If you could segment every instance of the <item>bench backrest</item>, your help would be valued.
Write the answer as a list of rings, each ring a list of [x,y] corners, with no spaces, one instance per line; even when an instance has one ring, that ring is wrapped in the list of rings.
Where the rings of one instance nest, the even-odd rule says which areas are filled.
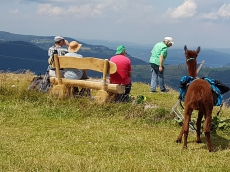
[[[90,57],[79,58],[70,56],[59,56],[56,54],[54,54],[54,65],[56,69],[56,75],[58,79],[59,84],[63,83],[62,82],[60,76],[60,68],[74,68],[82,70],[84,69],[97,71],[103,73],[103,81],[105,87],[106,79],[106,75],[115,73],[117,71],[117,67],[115,63],[111,62],[107,59],[102,59]]]
[[[107,59],[102,59],[91,57],[78,58],[69,56],[58,56],[59,63],[59,67],[62,68],[74,68],[82,70],[84,69],[95,70],[93,71],[103,72],[104,70],[105,60]],[[116,64],[112,62],[108,61],[108,68],[107,72],[108,74],[112,74],[116,72],[117,68]]]

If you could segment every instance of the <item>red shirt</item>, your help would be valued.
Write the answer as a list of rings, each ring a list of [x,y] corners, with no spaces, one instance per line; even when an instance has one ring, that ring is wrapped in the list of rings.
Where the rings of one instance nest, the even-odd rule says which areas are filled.
[[[112,74],[110,74],[110,83],[116,84],[120,84],[127,85],[131,83],[131,82],[129,74],[132,70],[131,66],[131,62],[129,58],[123,55],[116,55],[112,57],[111,57],[110,61],[116,64],[117,65],[117,69],[116,73]]]

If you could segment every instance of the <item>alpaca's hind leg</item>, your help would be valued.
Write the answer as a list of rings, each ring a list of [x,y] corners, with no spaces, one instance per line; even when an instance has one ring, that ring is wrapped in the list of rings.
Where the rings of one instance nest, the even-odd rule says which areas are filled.
[[[210,137],[210,131],[212,119],[212,116],[210,115],[206,117],[205,122],[204,131],[207,143],[207,145],[210,153],[211,152],[213,151],[213,149]]]
[[[201,143],[200,133],[201,129],[201,121],[203,116],[203,112],[200,110],[199,109],[198,116],[196,125],[197,129],[196,131],[197,135],[197,139],[196,142],[199,143]]]
[[[183,122],[181,130],[179,135],[176,141],[176,143],[181,143],[183,134],[184,133],[184,129],[183,125],[184,127],[184,122]]]

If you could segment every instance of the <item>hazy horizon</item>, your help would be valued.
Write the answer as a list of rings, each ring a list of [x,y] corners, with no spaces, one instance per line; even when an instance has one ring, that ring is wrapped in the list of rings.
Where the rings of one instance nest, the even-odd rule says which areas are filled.
[[[200,46],[204,48],[213,48],[217,47],[230,48],[230,35],[228,34],[230,26],[230,4],[229,0],[175,0],[171,1],[141,0],[137,0],[130,2],[130,0],[40,0],[1,0],[1,7],[0,30],[8,31],[12,33],[43,36],[54,35],[60,35],[66,37],[91,39],[123,42],[140,43],[144,45],[153,45],[157,42],[161,41],[165,36],[171,36],[175,42],[174,47],[182,47],[186,44],[189,47],[195,47]]]

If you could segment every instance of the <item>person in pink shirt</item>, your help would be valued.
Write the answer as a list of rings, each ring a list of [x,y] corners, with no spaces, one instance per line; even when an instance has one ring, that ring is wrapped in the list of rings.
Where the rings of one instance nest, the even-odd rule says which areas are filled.
[[[117,95],[115,101],[118,102],[128,102],[129,100],[129,96],[131,89],[131,72],[132,74],[131,62],[129,58],[127,57],[126,56],[126,51],[124,46],[122,45],[121,45],[117,47],[116,55],[112,57],[111,57],[110,61],[116,64],[117,66],[117,72],[113,74],[110,74],[110,83],[124,85],[125,87],[125,93]]]

